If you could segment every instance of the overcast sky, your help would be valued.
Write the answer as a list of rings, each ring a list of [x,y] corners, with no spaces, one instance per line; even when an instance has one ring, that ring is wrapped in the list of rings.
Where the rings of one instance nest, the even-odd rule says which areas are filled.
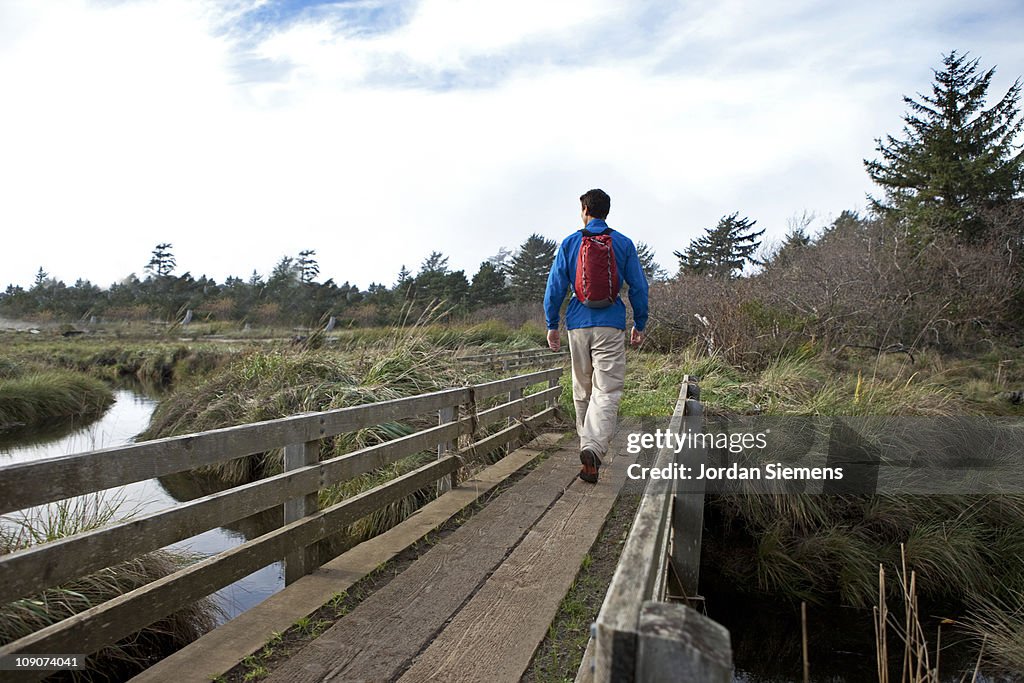
[[[611,225],[654,248],[658,261],[675,271],[673,253],[725,215],[739,210],[777,240],[797,213],[814,212],[819,226],[845,209],[862,209],[871,186],[861,160],[874,156],[874,138],[901,131],[904,96],[927,90],[944,53],[957,49],[997,68],[990,103],[1024,72],[1024,4],[1017,0],[859,2],[722,0],[700,2],[536,0],[355,0],[344,2],[229,0],[0,0],[0,284],[30,285],[39,266],[70,284],[80,276],[104,286],[143,269],[156,243],[173,242],[179,270],[222,280],[229,275],[267,274],[281,256],[316,249],[323,280],[392,284],[403,263],[415,272],[430,250],[442,251],[470,278],[482,260],[536,232],[558,241],[578,226],[578,195],[597,186],[612,195]]]

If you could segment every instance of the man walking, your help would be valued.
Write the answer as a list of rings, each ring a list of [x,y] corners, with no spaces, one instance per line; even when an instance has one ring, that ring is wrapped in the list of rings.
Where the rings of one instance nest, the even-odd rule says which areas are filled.
[[[633,312],[634,326],[629,337],[633,346],[642,343],[648,315],[648,283],[641,267],[635,246],[628,237],[608,227],[605,221],[610,209],[610,196],[600,189],[592,189],[580,197],[583,229],[570,235],[562,241],[549,275],[544,302],[549,347],[556,352],[561,346],[559,329],[561,305],[571,285],[571,295],[566,313],[566,322],[572,366],[573,396],[576,412],[576,425],[580,440],[581,480],[596,484],[602,456],[606,454],[617,426],[618,409],[624,385],[626,308],[618,294],[624,281],[629,286],[628,295]]]

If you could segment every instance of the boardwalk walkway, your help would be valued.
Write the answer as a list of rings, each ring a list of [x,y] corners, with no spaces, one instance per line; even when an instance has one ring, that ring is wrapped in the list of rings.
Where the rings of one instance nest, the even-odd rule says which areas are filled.
[[[273,673],[269,681],[467,681],[518,681],[548,629],[583,560],[600,531],[624,480],[623,457],[609,458],[598,486],[587,484],[576,478],[580,466],[574,438],[569,441],[455,532],[433,547],[402,573]]]

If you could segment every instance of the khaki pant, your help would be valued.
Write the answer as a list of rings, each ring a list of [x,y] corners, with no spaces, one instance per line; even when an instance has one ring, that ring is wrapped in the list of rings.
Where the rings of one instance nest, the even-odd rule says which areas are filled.
[[[625,334],[623,330],[609,327],[590,327],[568,330],[568,335],[572,366],[573,396],[576,412],[577,429],[580,439],[580,448],[592,450],[602,457],[607,453],[610,442],[617,428],[618,409],[624,386],[625,372]]]

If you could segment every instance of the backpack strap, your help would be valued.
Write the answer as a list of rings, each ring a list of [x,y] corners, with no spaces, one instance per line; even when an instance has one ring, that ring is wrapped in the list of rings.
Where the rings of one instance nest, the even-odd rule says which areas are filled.
[[[613,230],[609,227],[602,231],[594,233],[589,231],[585,228],[580,231],[585,237],[592,236],[608,235],[612,234]]]

